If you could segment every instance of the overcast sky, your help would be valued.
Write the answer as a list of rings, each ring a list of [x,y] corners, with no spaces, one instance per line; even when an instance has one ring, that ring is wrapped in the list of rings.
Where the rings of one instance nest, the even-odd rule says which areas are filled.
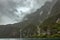
[[[36,10],[44,5],[47,0],[0,0],[0,25],[13,24],[19,22],[21,22],[25,16],[26,15],[31,13],[31,12],[35,12]],[[51,1],[53,0],[49,0],[47,1]],[[34,11],[32,11],[32,10],[33,10]]]

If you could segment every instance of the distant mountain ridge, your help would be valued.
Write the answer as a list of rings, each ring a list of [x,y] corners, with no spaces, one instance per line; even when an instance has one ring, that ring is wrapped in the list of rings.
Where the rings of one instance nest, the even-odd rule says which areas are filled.
[[[8,34],[8,36],[7,37],[12,37],[13,36],[13,37],[16,37],[17,36],[17,37],[20,37],[21,36],[21,37],[26,37],[24,36],[24,30],[28,30],[28,33],[30,33],[30,29],[31,31],[33,30],[33,28],[36,28],[36,27],[33,27],[33,28],[29,26],[35,25],[35,26],[37,25],[46,19],[47,17],[49,17],[49,15],[47,15],[50,10],[51,7],[54,6],[52,4],[54,4],[54,1],[53,2],[46,2],[45,5],[40,8],[40,9],[38,9],[37,11],[31,14],[26,16],[28,19],[27,21],[23,21],[24,22],[17,23],[12,25],[10,23],[9,25],[0,25],[0,27],[2,27],[0,31],[1,31],[1,34],[3,35],[3,37],[6,36]],[[10,33],[16,32],[15,35],[12,35],[10,36]],[[42,11],[42,14],[40,15],[40,12]],[[7,33],[4,35],[2,33]],[[5,30],[5,32],[4,31],[1,31],[1,30]],[[8,33],[6,31],[10,31]],[[4,29],[4,27],[7,27]],[[32,34],[33,32],[31,32]],[[25,29],[25,28],[27,28]],[[16,30],[14,31],[14,30]],[[19,33],[21,33],[19,34]],[[15,35],[17,35],[15,36]],[[32,28],[32,29],[31,29]],[[6,30],[5,29],[6,29]],[[26,31],[27,32],[27,31]],[[35,31],[36,32],[36,31]],[[23,36],[22,36],[23,35]]]

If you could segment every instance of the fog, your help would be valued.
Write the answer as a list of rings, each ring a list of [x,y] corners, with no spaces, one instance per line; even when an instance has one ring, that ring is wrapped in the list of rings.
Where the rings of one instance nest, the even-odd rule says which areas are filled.
[[[0,25],[15,24],[14,23],[22,22],[23,18],[28,14],[32,14],[31,13],[36,11],[36,10],[40,8],[44,5],[46,1],[50,1],[51,2],[53,0],[0,0]]]

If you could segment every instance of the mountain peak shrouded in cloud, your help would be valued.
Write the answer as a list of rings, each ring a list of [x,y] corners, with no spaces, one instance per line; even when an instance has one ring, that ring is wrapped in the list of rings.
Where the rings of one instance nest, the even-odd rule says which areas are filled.
[[[1,14],[0,19],[0,25],[13,24],[19,22],[21,22],[23,19],[27,14],[31,14],[31,13],[36,11],[38,9],[44,5],[47,0],[0,0],[0,16]]]

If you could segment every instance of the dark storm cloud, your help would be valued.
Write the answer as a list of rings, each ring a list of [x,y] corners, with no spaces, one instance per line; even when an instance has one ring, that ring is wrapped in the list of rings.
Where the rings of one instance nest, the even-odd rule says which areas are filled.
[[[21,22],[25,16],[26,15],[32,12],[34,12],[43,5],[44,5],[44,3],[48,0],[0,0],[0,25],[5,24],[11,24],[19,22]],[[23,12],[23,16],[22,14]]]

